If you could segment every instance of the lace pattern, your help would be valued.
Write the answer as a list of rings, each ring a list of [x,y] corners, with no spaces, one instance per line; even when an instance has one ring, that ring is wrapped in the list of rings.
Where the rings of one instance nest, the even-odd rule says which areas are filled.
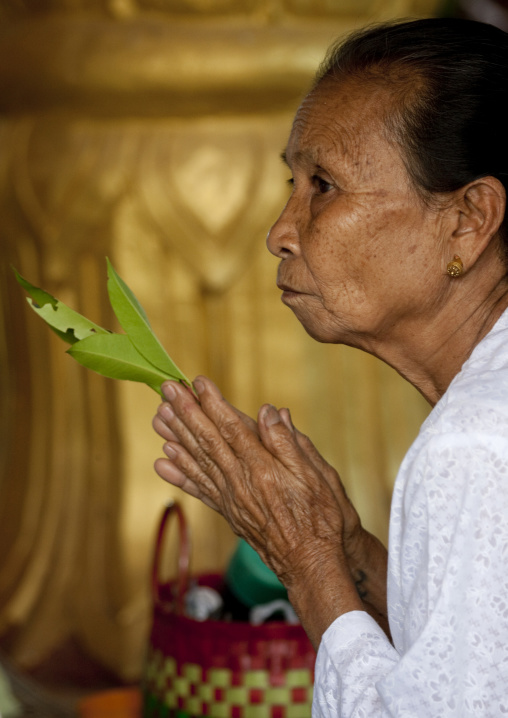
[[[498,718],[508,714],[508,312],[504,313],[490,333],[477,347],[427,419],[402,464],[395,486],[391,511],[388,580],[388,604],[393,647],[379,627],[365,612],[352,612],[339,617],[326,631],[318,653],[313,718],[363,718],[402,717]]]

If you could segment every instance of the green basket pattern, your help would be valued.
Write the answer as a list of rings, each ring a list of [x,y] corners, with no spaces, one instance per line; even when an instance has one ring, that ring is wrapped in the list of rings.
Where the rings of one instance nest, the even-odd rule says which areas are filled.
[[[259,718],[310,718],[313,692],[313,678],[310,669],[288,669],[284,674],[284,685],[273,685],[269,670],[248,670],[239,674],[227,668],[214,668],[204,669],[198,664],[187,663],[179,665],[174,657],[166,656],[159,650],[150,649],[145,666],[144,695],[144,718]]]

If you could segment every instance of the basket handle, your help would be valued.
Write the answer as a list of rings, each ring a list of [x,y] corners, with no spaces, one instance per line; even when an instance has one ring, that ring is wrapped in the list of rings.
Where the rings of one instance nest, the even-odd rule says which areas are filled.
[[[184,597],[187,591],[189,574],[190,552],[190,534],[182,508],[177,502],[172,502],[165,507],[162,515],[157,535],[152,567],[151,587],[154,604],[159,606],[165,611],[183,615],[183,609]],[[161,588],[160,573],[162,552],[165,532],[171,517],[177,517],[179,526],[178,574],[176,584],[176,596],[172,602],[164,601],[161,595]]]

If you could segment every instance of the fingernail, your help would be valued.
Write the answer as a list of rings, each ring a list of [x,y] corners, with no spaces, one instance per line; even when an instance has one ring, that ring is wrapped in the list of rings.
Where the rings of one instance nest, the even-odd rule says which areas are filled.
[[[281,422],[279,413],[273,405],[269,405],[265,411],[264,420],[266,426],[271,426]]]
[[[160,407],[160,412],[167,421],[171,421],[174,417],[174,413],[170,405],[169,404],[165,404]]]
[[[292,421],[291,415],[289,409],[285,408],[285,409],[280,411],[284,411],[285,413],[286,414],[282,413],[281,416],[283,422],[291,432],[292,433],[294,433],[294,427]]]
[[[174,400],[176,397],[176,391],[173,385],[169,383],[163,385],[163,392],[165,396],[168,400]]]
[[[200,395],[205,391],[205,386],[203,382],[199,379],[196,379],[193,383],[193,385],[195,389],[197,394]]]
[[[172,446],[166,444],[163,446],[163,450],[166,455],[169,459],[174,459],[177,455],[177,453]]]

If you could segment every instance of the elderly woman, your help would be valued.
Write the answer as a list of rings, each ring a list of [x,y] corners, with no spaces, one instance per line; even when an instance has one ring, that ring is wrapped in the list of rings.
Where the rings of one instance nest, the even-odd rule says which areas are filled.
[[[164,457],[155,463],[160,476],[219,511],[277,573],[317,650],[314,716],[457,716],[500,716],[508,714],[508,311],[506,192],[508,165],[507,93],[508,81],[508,35],[490,26],[459,20],[429,19],[367,29],[334,48],[295,117],[284,158],[292,174],[293,193],[267,239],[269,250],[280,259],[277,282],[284,302],[316,341],[348,344],[380,357],[414,385],[434,407],[400,468],[392,503],[389,553],[365,531],[335,472],[293,425],[288,411],[264,404],[255,423],[228,404],[210,381],[200,376],[195,383],[199,404],[184,387],[169,381],[153,426],[165,440]]]

